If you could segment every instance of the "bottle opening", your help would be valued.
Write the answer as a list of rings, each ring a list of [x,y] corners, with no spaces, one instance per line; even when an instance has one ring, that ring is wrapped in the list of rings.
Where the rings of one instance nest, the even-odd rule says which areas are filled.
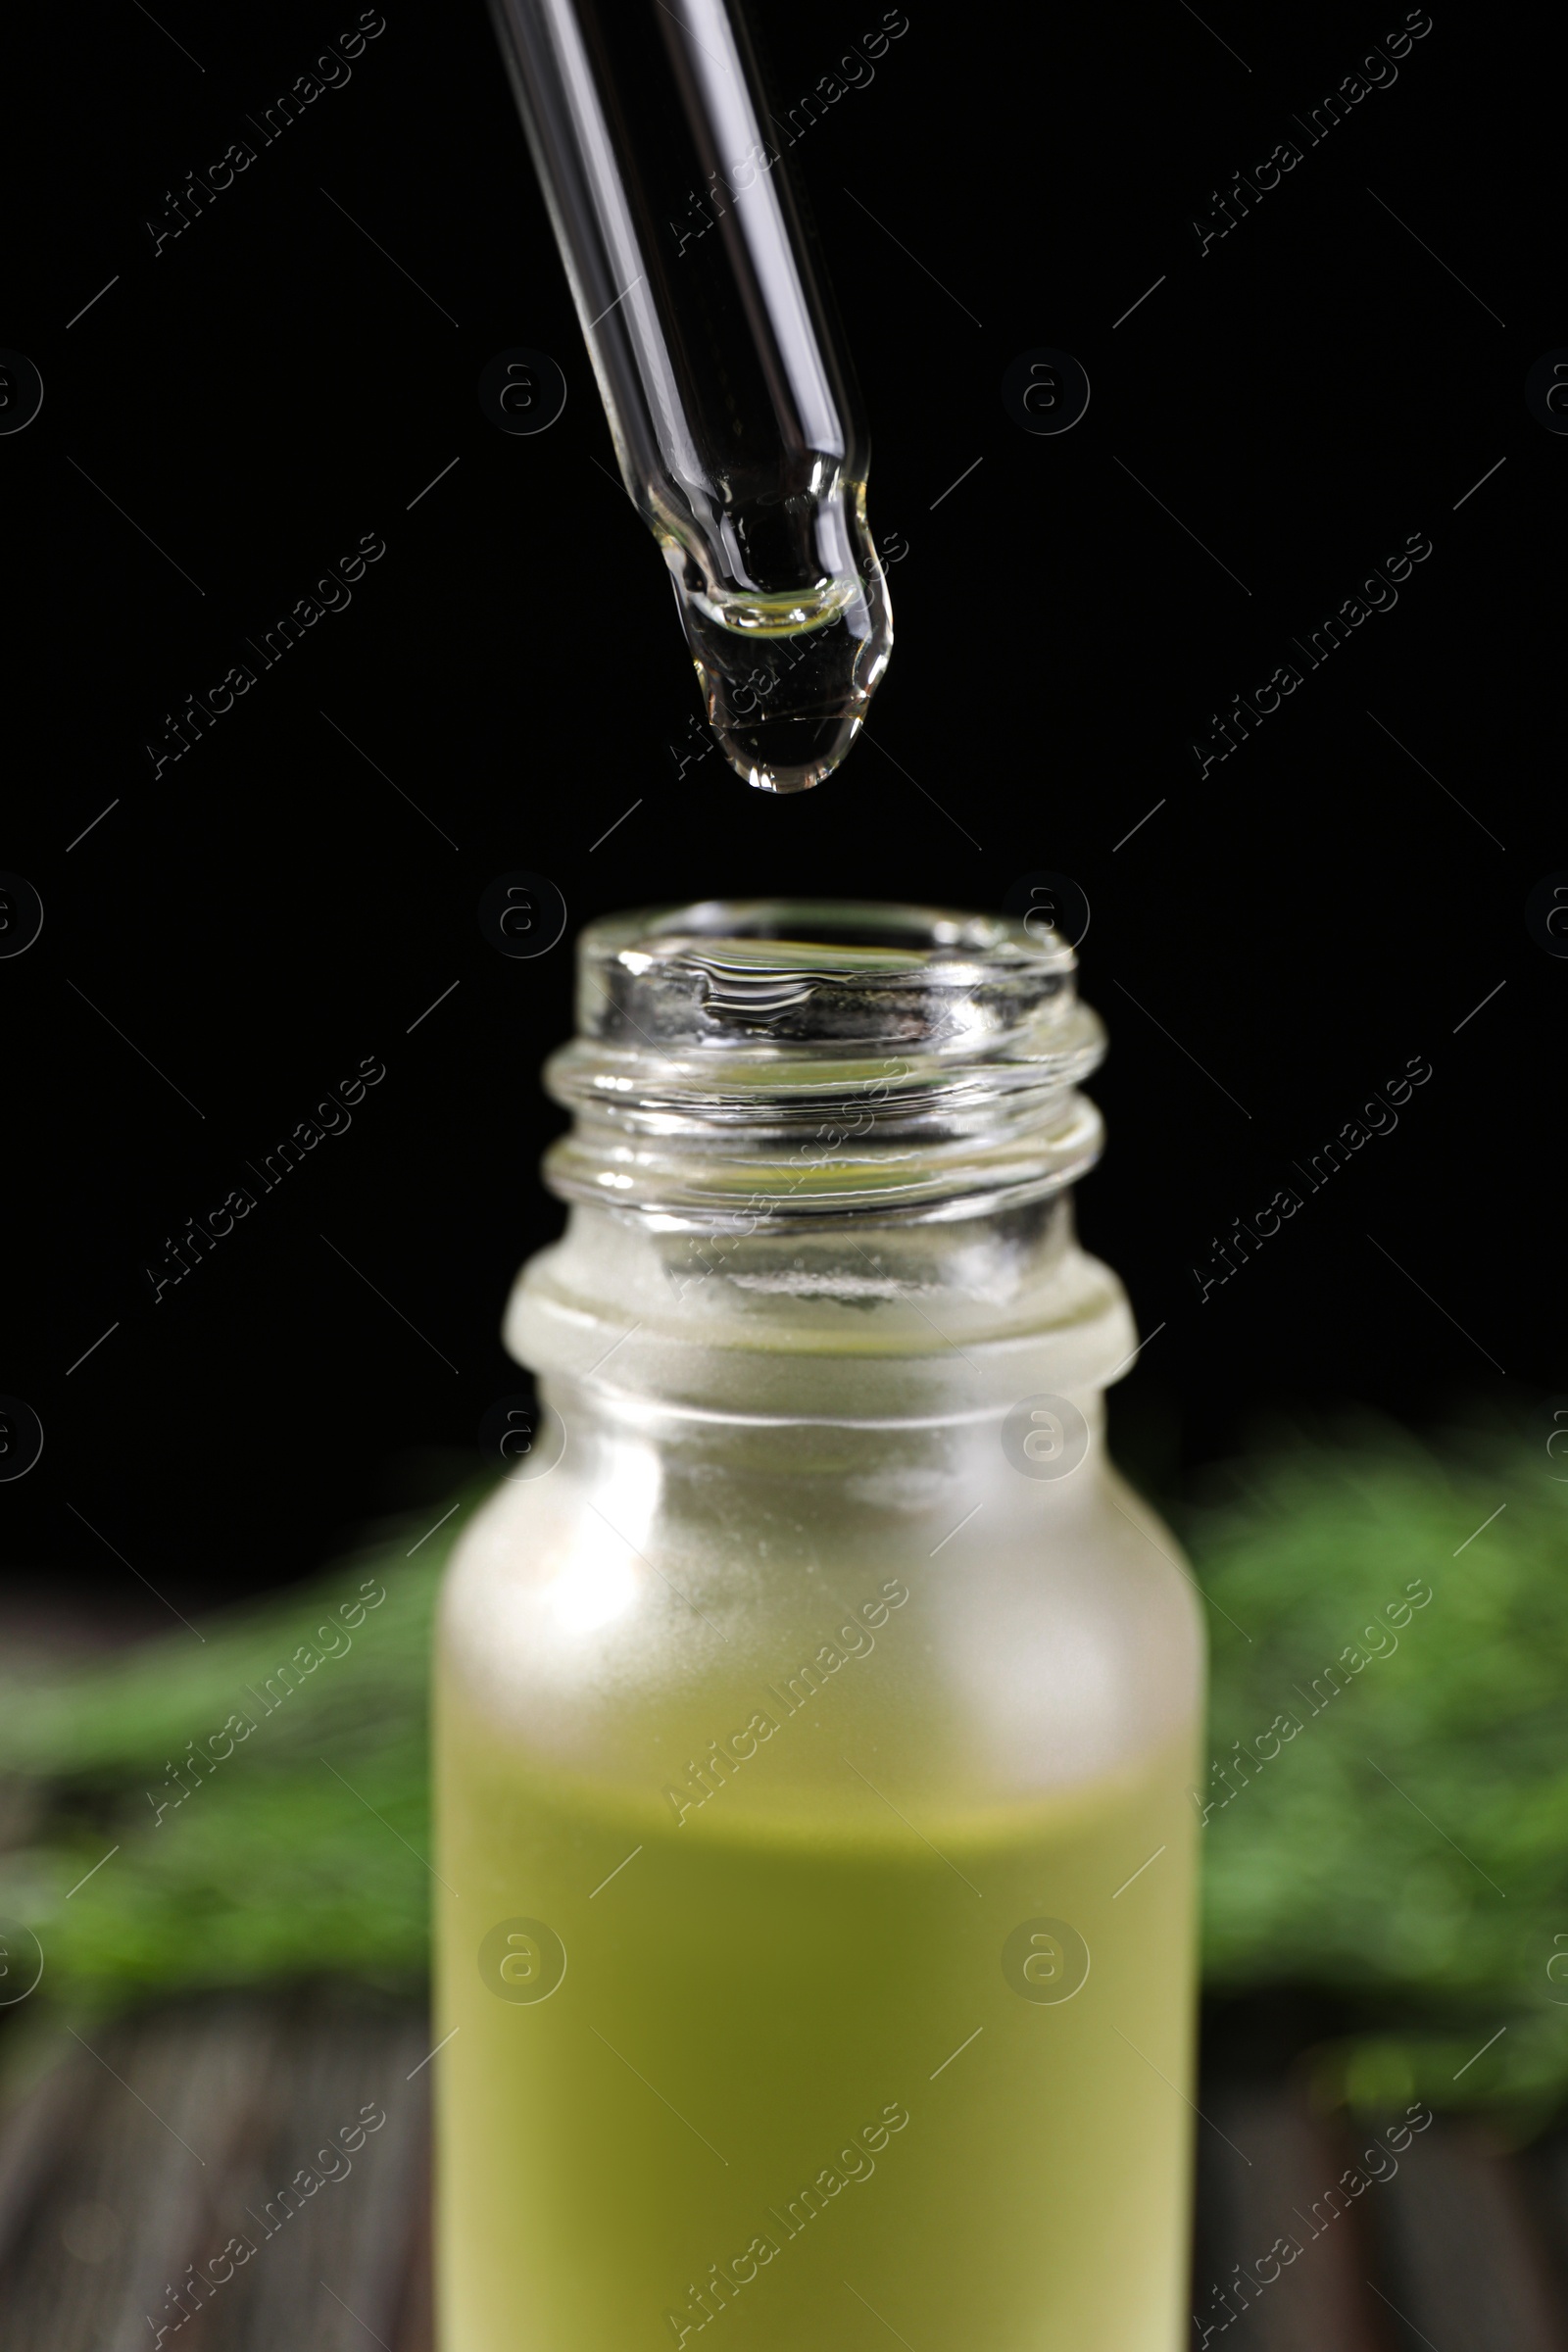
[[[1004,918],[870,903],[789,901],[734,902],[710,901],[620,919],[593,927],[595,933],[612,931],[621,920],[647,928],[654,936],[702,937],[886,950],[913,956],[932,956],[958,948],[985,953],[1016,933],[1029,948],[1038,946],[1037,938]]]

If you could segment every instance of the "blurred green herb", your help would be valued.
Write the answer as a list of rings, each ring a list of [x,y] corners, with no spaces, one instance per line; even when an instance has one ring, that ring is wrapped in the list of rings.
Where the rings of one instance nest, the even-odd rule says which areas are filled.
[[[387,1986],[417,1986],[426,1970],[429,1896],[426,1699],[433,1601],[451,1529],[406,1559],[406,1539],[257,1607],[206,1620],[203,1642],[182,1632],[73,1672],[34,1673],[0,1686],[0,1768],[24,1816],[23,1842],[0,1857],[0,1912],[32,1928],[46,1955],[40,1997],[100,2010],[151,1992],[344,1974]]]
[[[1216,1990],[1304,1986],[1337,1995],[1360,2024],[1318,2057],[1320,2076],[1353,2105],[1494,2103],[1544,2116],[1568,2090],[1568,1488],[1500,1440],[1440,1457],[1394,1431],[1361,1427],[1331,1443],[1291,1436],[1229,1474],[1230,1495],[1179,1514],[1210,1607],[1214,1692],[1202,1786],[1206,1976]],[[48,1956],[39,1999],[98,2010],[149,1993],[336,1973],[386,1986],[416,1986],[424,1977],[431,1884],[425,1712],[432,1606],[451,1527],[406,1559],[402,1540],[268,1603],[103,1663],[0,1684],[0,1774],[33,1822],[0,1863],[0,1912],[32,1927]]]
[[[1211,1602],[1212,1692],[1204,1788],[1205,1978],[1213,1988],[1302,1985],[1341,1995],[1366,2023],[1321,2057],[1321,2073],[1354,2105],[1377,2108],[1420,2095],[1440,2105],[1495,2104],[1542,2116],[1568,2094],[1568,1493],[1547,1457],[1499,1439],[1457,1439],[1442,1458],[1390,1428],[1360,1426],[1334,1443],[1294,1438],[1231,1472],[1232,1498],[1183,1515],[1182,1529]]]

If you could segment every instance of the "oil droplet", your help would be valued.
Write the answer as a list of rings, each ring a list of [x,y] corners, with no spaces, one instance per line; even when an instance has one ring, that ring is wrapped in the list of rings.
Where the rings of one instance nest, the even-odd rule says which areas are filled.
[[[863,523],[855,535],[861,547],[859,569],[817,581],[802,592],[764,596],[713,590],[693,563],[671,561],[671,573],[710,725],[731,767],[752,786],[780,795],[810,789],[834,772],[855,740],[891,655],[893,620],[884,578]]]

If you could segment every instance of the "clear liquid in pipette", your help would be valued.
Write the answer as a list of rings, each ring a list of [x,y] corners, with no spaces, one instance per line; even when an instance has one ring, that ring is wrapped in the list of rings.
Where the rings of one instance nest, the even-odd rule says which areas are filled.
[[[784,795],[812,788],[834,772],[855,740],[888,662],[892,643],[891,610],[881,569],[867,538],[860,571],[791,596],[715,595],[704,582],[695,564],[668,550],[675,592],[710,727],[728,762],[745,781],[761,790]]]

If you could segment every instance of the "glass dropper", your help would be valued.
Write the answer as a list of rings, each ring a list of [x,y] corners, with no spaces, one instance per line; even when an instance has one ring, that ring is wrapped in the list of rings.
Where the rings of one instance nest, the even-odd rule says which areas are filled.
[[[789,181],[787,151],[797,134],[770,114],[737,0],[490,0],[629,494],[664,551],[710,723],[732,767],[751,784],[779,794],[808,789],[832,772],[853,743],[892,650],[891,606],[864,516],[869,447]]]

